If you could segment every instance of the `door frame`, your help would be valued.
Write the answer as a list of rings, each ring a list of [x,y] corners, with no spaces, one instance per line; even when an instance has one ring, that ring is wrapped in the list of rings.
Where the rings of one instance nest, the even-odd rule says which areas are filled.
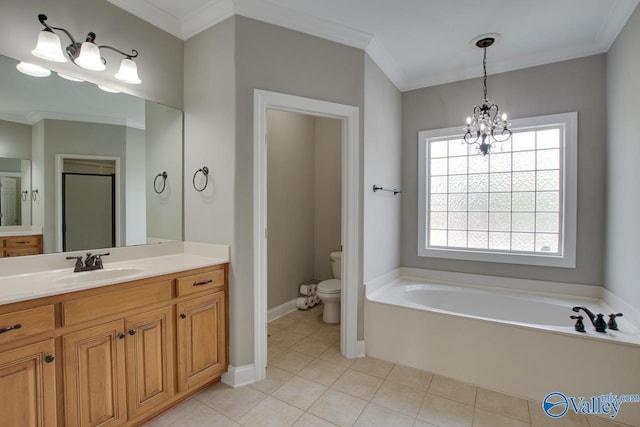
[[[253,190],[254,206],[253,210],[254,262],[254,362],[255,382],[266,378],[267,352],[267,245],[266,238],[267,216],[267,152],[266,148],[267,126],[267,109],[286,111],[314,116],[338,119],[342,121],[342,209],[341,233],[343,249],[342,269],[341,320],[340,352],[348,358],[364,356],[364,342],[357,339],[358,308],[358,292],[360,280],[360,200],[361,196],[360,181],[360,164],[359,111],[358,107],[263,90],[254,89],[254,177]]]
[[[63,203],[62,180],[62,174],[65,159],[106,160],[115,162],[115,213],[114,217],[115,223],[115,246],[120,248],[121,224],[120,191],[120,158],[115,156],[106,156],[75,154],[55,154],[55,222],[56,226],[55,235],[55,248],[56,252],[62,252],[63,240],[62,228],[63,222],[62,207]]]

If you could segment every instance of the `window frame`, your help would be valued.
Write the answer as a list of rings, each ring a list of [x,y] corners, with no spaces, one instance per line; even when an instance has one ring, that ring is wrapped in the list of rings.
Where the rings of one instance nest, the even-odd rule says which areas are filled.
[[[519,130],[559,124],[562,137],[560,152],[560,170],[561,174],[560,193],[560,216],[558,253],[547,254],[543,252],[531,253],[513,252],[506,250],[427,247],[427,233],[430,229],[429,207],[430,191],[428,187],[429,167],[427,160],[429,140],[437,138],[463,136],[462,127],[458,127],[419,131],[418,137],[418,257],[425,257],[541,266],[571,268],[575,268],[576,264],[577,189],[577,126],[578,112],[570,112],[511,120],[511,130]]]

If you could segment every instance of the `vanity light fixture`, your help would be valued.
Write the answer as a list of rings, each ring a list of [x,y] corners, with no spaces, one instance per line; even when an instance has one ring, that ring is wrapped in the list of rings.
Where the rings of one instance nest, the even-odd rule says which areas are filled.
[[[16,66],[17,70],[24,74],[34,77],[48,77],[51,73],[51,71],[47,69],[34,64],[23,62],[19,62]]]
[[[494,43],[499,34],[492,33],[479,36],[472,40],[472,43],[479,48],[483,49],[483,92],[484,96],[482,104],[474,106],[472,116],[467,117],[466,122],[466,126],[463,128],[466,132],[463,138],[464,142],[470,145],[477,145],[477,149],[483,156],[489,154],[491,150],[494,146],[495,142],[503,142],[509,139],[513,132],[508,128],[507,113],[500,113],[499,106],[493,102],[487,99],[487,78],[486,55],[486,49]]]
[[[101,71],[106,69],[106,61],[101,55],[101,49],[108,49],[117,52],[125,57],[121,62],[119,70],[115,75],[117,79],[129,84],[140,84],[141,81],[137,73],[137,64],[132,60],[138,56],[137,50],[132,49],[130,54],[110,46],[104,45],[99,46],[95,43],[96,33],[89,32],[84,42],[80,43],[76,41],[69,31],[63,28],[50,26],[46,22],[47,16],[39,13],[38,18],[44,28],[39,34],[36,48],[31,52],[35,56],[47,60],[57,62],[64,62],[71,61],[82,68],[93,71]],[[66,57],[63,52],[60,38],[55,31],[63,32],[69,38],[70,43],[66,48]]]
[[[66,80],[74,82],[84,82],[84,80],[62,73],[58,72],[58,76]]]
[[[100,89],[106,92],[111,93],[118,94],[116,93],[121,93],[121,92],[115,89],[110,88],[102,85],[97,85],[99,89]]]

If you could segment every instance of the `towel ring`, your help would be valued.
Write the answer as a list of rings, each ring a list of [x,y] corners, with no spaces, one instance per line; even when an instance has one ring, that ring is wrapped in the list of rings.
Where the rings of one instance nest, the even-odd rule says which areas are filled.
[[[166,186],[166,182],[168,175],[166,171],[163,171],[163,172],[156,175],[153,182],[154,190],[156,194],[160,194],[164,192]],[[162,188],[158,191],[157,181],[159,177],[163,179],[162,184]]]
[[[32,194],[31,197],[33,202],[36,202],[38,195],[38,189],[34,189],[36,190],[32,190]]]
[[[205,190],[208,184],[208,178],[209,170],[207,166],[203,166],[203,167],[199,169],[194,173],[192,181],[193,186],[196,191],[201,192]],[[205,179],[205,183],[203,187],[199,189],[196,185],[195,181],[198,173],[202,173],[204,175]]]
[[[29,191],[25,190],[21,192],[21,197],[23,202],[26,202],[28,197],[28,192]]]

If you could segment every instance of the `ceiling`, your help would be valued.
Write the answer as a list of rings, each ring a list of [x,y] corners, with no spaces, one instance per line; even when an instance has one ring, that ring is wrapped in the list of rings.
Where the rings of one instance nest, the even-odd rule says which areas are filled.
[[[478,35],[491,32],[501,34],[500,40],[488,50],[488,70],[490,74],[606,52],[638,4],[639,0],[331,0],[107,0],[113,4],[184,40],[235,14],[289,28],[365,50],[401,91],[482,76],[482,52],[469,42]]]

